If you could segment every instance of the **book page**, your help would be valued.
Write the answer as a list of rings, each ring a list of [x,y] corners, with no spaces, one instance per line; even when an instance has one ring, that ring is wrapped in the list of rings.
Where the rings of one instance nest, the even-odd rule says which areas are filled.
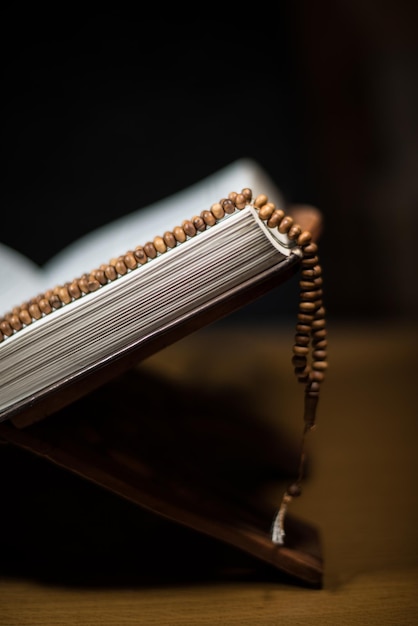
[[[239,192],[243,187],[250,187],[254,195],[264,193],[279,206],[283,206],[283,199],[277,187],[257,162],[247,157],[236,161],[189,187],[149,206],[140,209],[95,230],[78,239],[53,257],[41,269],[17,251],[0,244],[0,316],[14,307],[48,289],[72,280],[99,267],[103,263],[153,239],[196,215],[233,191]]]
[[[132,213],[95,230],[79,239],[56,255],[44,266],[50,285],[54,286],[75,278],[98,267],[103,263],[108,263],[111,258],[124,254],[138,245],[142,245],[178,225],[184,220],[199,214],[232,191],[240,191],[245,187],[250,187],[254,194],[265,193],[278,205],[283,204],[279,191],[267,175],[257,163],[250,159],[240,159],[216,173],[189,187],[167,198]]]
[[[23,255],[11,248],[0,243],[0,317],[10,310],[15,306],[20,305],[24,300],[36,295],[46,289],[45,282],[45,275],[42,269]]]

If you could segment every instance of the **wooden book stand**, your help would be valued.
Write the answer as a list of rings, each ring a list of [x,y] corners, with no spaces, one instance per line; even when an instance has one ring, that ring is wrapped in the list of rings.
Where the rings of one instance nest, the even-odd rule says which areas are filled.
[[[286,544],[280,547],[271,541],[270,532],[277,502],[273,505],[261,497],[266,481],[273,479],[288,482],[297,463],[299,441],[295,447],[285,436],[277,441],[248,415],[235,396],[212,397],[210,390],[181,388],[161,376],[151,374],[139,366],[134,366],[78,399],[41,419],[14,418],[0,423],[0,439],[41,456],[161,517],[175,522],[233,547],[301,584],[316,587],[322,586],[323,564],[318,530],[308,523],[289,514],[286,519]],[[311,219],[310,230],[317,228],[317,214],[301,208],[297,220]],[[154,536],[156,560],[164,560]],[[138,568],[142,562],[138,554]]]

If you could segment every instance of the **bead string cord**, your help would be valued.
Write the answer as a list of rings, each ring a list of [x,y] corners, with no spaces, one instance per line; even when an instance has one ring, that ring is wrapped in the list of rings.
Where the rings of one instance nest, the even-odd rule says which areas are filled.
[[[253,204],[258,210],[259,217],[271,228],[277,227],[280,232],[295,240],[302,252],[299,306],[292,362],[297,380],[305,386],[304,409],[304,423],[298,472],[296,480],[287,487],[271,528],[271,538],[274,544],[283,545],[285,536],[284,524],[288,506],[292,499],[301,495],[301,486],[304,475],[306,459],[306,436],[316,426],[316,413],[319,396],[320,385],[324,380],[327,367],[327,336],[322,284],[323,284],[322,269],[319,263],[318,248],[309,231],[302,231],[301,227],[293,222],[292,217],[284,215],[283,211],[275,208],[265,195],[258,195]],[[311,363],[307,362],[311,356]]]
[[[318,247],[309,231],[304,231],[293,219],[261,193],[253,200],[251,188],[243,188],[241,193],[233,192],[190,220],[184,220],[182,224],[125,254],[114,259],[87,274],[49,290],[14,308],[0,319],[0,343],[20,330],[66,305],[99,289],[129,272],[134,271],[157,257],[218,223],[226,216],[251,204],[257,210],[259,218],[270,228],[286,235],[298,245],[302,253],[299,308],[292,362],[297,380],[305,385],[304,425],[298,477],[285,491],[279,509],[272,526],[271,535],[273,543],[284,544],[284,521],[288,505],[293,498],[300,495],[306,455],[305,442],[307,433],[314,428],[320,385],[323,381],[327,367],[326,354],[327,341],[326,334],[325,311],[322,300],[322,270],[319,264]]]
[[[299,307],[292,361],[295,374],[299,382],[305,384],[304,411],[304,426],[302,439],[298,474],[296,480],[287,487],[272,526],[271,533],[272,541],[277,544],[282,545],[285,537],[284,522],[288,506],[292,499],[301,495],[301,485],[304,475],[306,459],[306,438],[308,433],[316,427],[316,413],[319,397],[320,385],[324,380],[327,367],[327,334],[322,285],[323,284],[322,271],[319,261],[317,244],[312,241],[312,236],[310,232],[306,231],[300,234],[296,242],[301,246],[302,253]],[[307,361],[311,355],[311,364]]]

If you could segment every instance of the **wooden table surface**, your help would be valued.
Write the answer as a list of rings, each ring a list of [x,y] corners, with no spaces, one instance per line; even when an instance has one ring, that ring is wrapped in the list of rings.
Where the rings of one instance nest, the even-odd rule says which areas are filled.
[[[245,562],[234,553],[217,551],[215,544],[188,531],[173,534],[173,542],[181,543],[187,570],[162,555],[149,581],[141,575],[150,565],[135,549],[126,551],[122,534],[136,532],[123,516],[129,508],[109,507],[108,495],[57,468],[34,460],[21,451],[0,446],[0,460],[3,473],[1,524],[3,545],[10,558],[0,568],[0,626],[75,625],[79,626],[141,624],[197,625],[201,624],[274,625],[418,625],[418,511],[416,481],[418,475],[417,354],[417,330],[406,323],[362,325],[329,324],[329,370],[320,401],[318,427],[309,437],[310,472],[302,497],[292,503],[292,512],[321,528],[325,574],[322,589],[310,589],[263,570],[245,569]],[[197,392],[200,385],[230,384],[235,394],[239,380],[249,404],[257,399],[265,419],[274,419],[274,408],[279,402],[281,414],[289,414],[289,436],[297,437],[301,426],[296,417],[300,391],[293,378],[288,356],[294,338],[287,328],[256,330],[215,325],[169,348],[142,365],[147,369],[156,369],[175,379],[188,379]],[[62,553],[64,545],[76,564],[75,572],[66,573],[65,559],[53,557]],[[109,527],[119,531],[117,539],[105,530]],[[147,524],[136,530],[147,536]]]

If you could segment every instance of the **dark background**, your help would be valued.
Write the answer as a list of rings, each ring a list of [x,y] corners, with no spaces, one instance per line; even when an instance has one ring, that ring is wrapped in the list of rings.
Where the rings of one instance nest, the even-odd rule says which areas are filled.
[[[186,22],[153,21],[125,11],[49,13],[8,10],[3,15],[2,72],[3,183],[1,187],[1,240],[41,264],[86,232],[188,186],[243,156],[258,160],[282,190],[287,202],[316,204],[323,212],[325,228],[321,240],[321,260],[324,268],[327,310],[331,319],[402,319],[414,317],[417,305],[415,261],[418,197],[418,117],[417,4],[410,2],[282,1],[271,16],[232,23],[220,17]],[[258,313],[285,311],[286,305],[275,303],[275,293],[256,305]]]
[[[127,11],[61,12],[9,8],[2,13],[2,139],[3,159],[0,213],[0,240],[42,265],[69,243],[97,227],[184,188],[242,157],[253,157],[272,177],[289,203],[310,203],[322,209],[324,221],[320,252],[325,278],[325,300],[330,322],[367,322],[369,330],[382,320],[401,325],[416,318],[417,302],[415,251],[418,227],[418,2],[381,0],[287,1],[274,5],[274,12],[255,19],[253,5],[248,20],[228,23],[223,15],[187,22],[152,21]],[[0,572],[42,575],[56,581],[88,578],[93,568],[96,581],[110,574],[123,584],[127,573],[141,574],[137,559],[159,577],[159,560],[152,571],[153,536],[146,534],[151,560],[146,561],[138,529],[156,527],[134,506],[23,450],[2,446],[0,462],[7,478],[2,492],[4,533],[8,539]],[[377,367],[378,342],[365,343],[362,353],[354,340],[352,356],[349,335],[336,360],[334,396],[338,396],[327,416],[333,444],[323,468],[345,455],[360,460],[349,491],[364,495],[364,476],[378,489],[367,490],[374,508],[378,494],[392,483],[390,473],[376,477],[381,468],[390,468],[393,460],[379,436],[392,438],[388,451],[398,444],[397,429],[405,428],[405,446],[414,436],[392,411],[382,409],[381,381],[393,381],[387,402],[405,414],[405,395],[395,400],[397,386],[414,372],[411,358],[393,349],[395,334]],[[164,542],[159,544],[168,576],[180,561],[188,575],[208,576],[208,566],[223,564],[221,548],[210,541],[204,550],[201,538],[179,529],[168,531],[162,521]],[[233,316],[257,324],[297,310],[297,283],[292,282]],[[361,428],[372,418],[377,437],[369,463],[361,466],[370,432]],[[184,414],[183,406],[169,395],[159,394],[171,404],[165,415]],[[345,422],[358,426],[358,433],[346,436]],[[328,522],[338,527],[338,512],[332,511]],[[401,467],[410,468],[407,446]],[[408,470],[401,485],[408,485],[412,473]],[[279,414],[283,413],[278,379]],[[381,333],[382,346],[387,346],[387,334]],[[211,387],[202,376],[203,391]]]

